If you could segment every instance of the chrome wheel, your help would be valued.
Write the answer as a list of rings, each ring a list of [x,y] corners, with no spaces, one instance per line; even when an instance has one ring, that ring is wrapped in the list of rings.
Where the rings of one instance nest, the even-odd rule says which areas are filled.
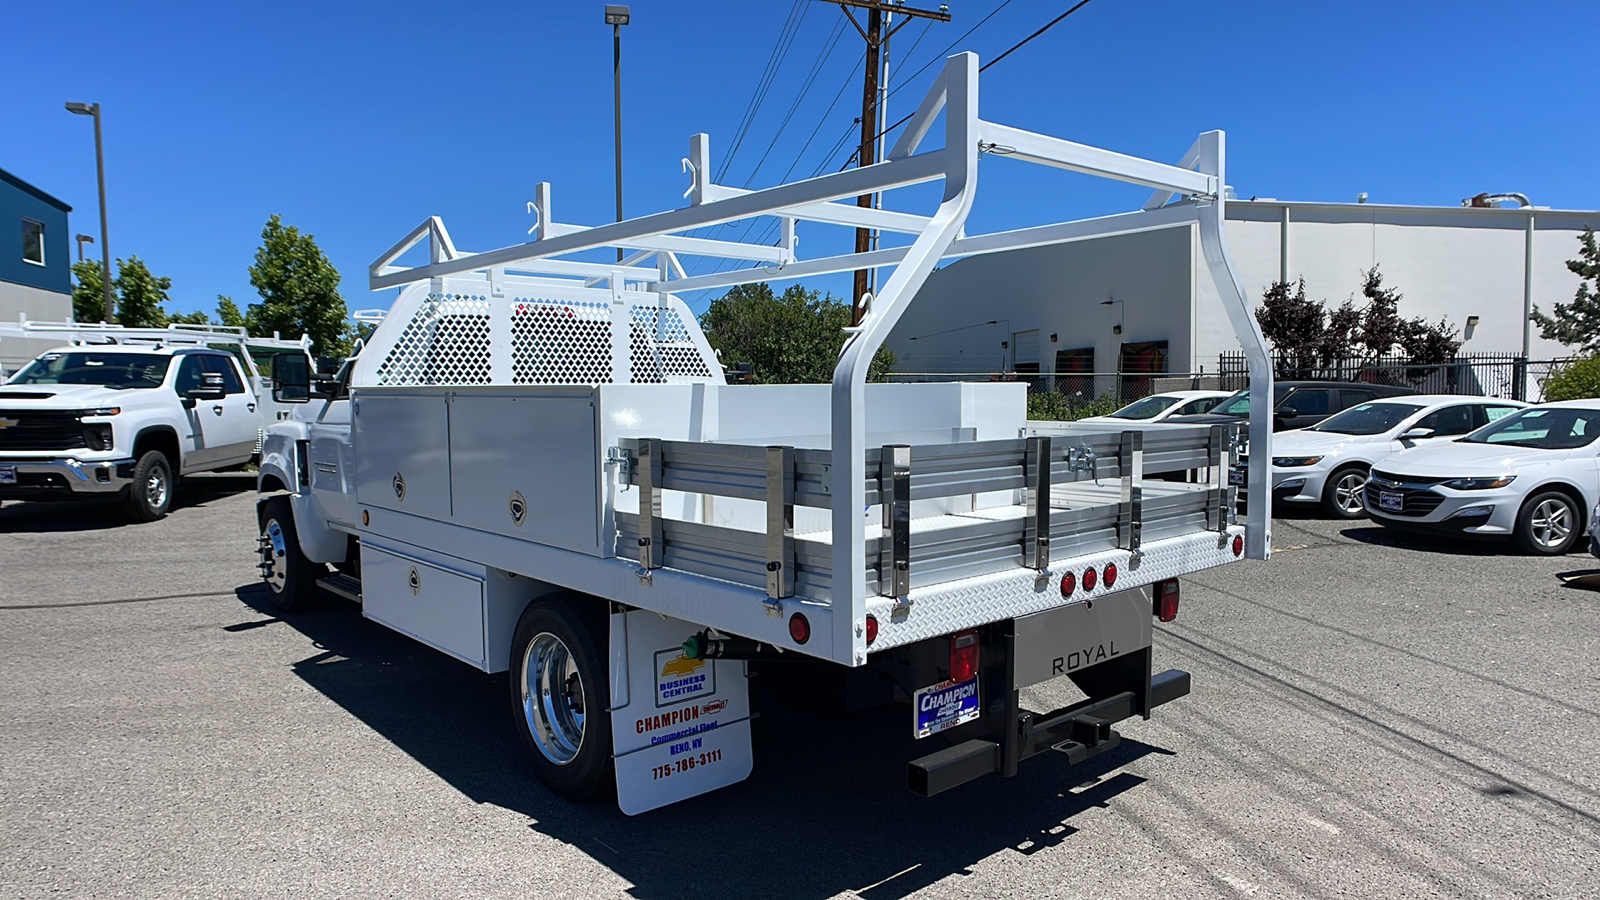
[[[1574,523],[1574,512],[1569,503],[1552,497],[1542,501],[1533,508],[1529,521],[1531,537],[1539,546],[1548,550],[1552,550],[1562,547],[1571,539]]]
[[[521,670],[522,709],[529,732],[542,755],[555,765],[566,765],[576,758],[584,742],[586,707],[583,682],[573,656],[565,643],[553,633],[541,632],[530,641],[523,655]]]
[[[1364,510],[1362,495],[1367,481],[1367,473],[1356,471],[1345,473],[1335,482],[1334,489],[1335,502],[1344,512],[1352,516],[1361,514]]]
[[[146,501],[151,509],[164,509],[167,499],[169,489],[168,476],[162,467],[154,466],[150,470],[143,486]]]
[[[264,581],[274,593],[281,594],[286,586],[288,574],[288,563],[285,538],[282,527],[276,518],[269,518],[263,528],[260,543],[262,561],[260,567]]]

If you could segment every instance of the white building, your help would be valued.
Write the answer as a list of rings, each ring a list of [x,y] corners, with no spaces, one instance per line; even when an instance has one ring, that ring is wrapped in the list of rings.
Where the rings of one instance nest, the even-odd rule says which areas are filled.
[[[935,271],[888,341],[899,373],[1070,372],[1216,372],[1221,353],[1239,349],[1214,288],[1203,274],[1195,225],[1187,225],[963,259]],[[1524,207],[1444,207],[1292,202],[1262,200],[1229,200],[1227,241],[1246,293],[1258,300],[1272,281],[1305,279],[1308,297],[1325,300],[1330,308],[1359,295],[1363,272],[1378,265],[1386,283],[1404,293],[1399,312],[1406,318],[1448,319],[1464,336],[1463,353],[1526,353],[1535,360],[1566,356],[1571,352],[1525,325],[1530,302],[1545,311],[1572,299],[1579,281],[1564,264],[1577,256],[1584,226],[1600,227],[1600,213]],[[1095,389],[1110,390],[1110,378]]]

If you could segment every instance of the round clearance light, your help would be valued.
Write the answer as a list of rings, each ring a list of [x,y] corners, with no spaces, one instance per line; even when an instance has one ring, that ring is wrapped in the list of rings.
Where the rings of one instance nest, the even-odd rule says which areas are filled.
[[[809,622],[803,614],[795,613],[789,618],[788,626],[790,635],[796,644],[804,644],[809,640],[810,634]]]
[[[1113,563],[1109,563],[1102,569],[1102,576],[1104,584],[1108,589],[1114,587],[1118,576],[1118,567]]]
[[[364,509],[362,513],[362,518],[363,526],[370,526],[370,512]]]
[[[1085,570],[1081,579],[1083,586],[1086,591],[1092,590],[1095,588],[1097,580],[1097,574],[1095,569],[1091,567]]]
[[[865,636],[867,644],[872,644],[877,638],[879,631],[879,624],[875,616],[867,615],[865,622]]]
[[[1063,598],[1070,598],[1076,589],[1077,581],[1075,574],[1069,571],[1063,574],[1060,581],[1060,593]]]
[[[1244,541],[1242,536],[1237,535],[1233,538],[1232,547],[1233,554],[1237,557],[1242,555],[1244,548]]]

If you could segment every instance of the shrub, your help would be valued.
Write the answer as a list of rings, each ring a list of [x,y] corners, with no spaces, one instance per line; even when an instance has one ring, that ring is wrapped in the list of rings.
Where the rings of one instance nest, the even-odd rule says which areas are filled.
[[[1039,391],[1028,394],[1028,420],[1041,420],[1072,421],[1093,416],[1108,415],[1120,408],[1121,404],[1106,393],[1095,399],[1089,399],[1080,394],[1067,395],[1059,391]]]
[[[1600,355],[1577,360],[1563,366],[1552,373],[1544,383],[1544,399],[1548,401],[1570,400],[1600,397]]]

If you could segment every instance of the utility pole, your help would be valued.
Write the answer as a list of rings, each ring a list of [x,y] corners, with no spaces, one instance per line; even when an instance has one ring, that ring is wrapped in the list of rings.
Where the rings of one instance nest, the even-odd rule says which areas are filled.
[[[938,11],[918,9],[880,0],[838,0],[840,6],[867,44],[864,79],[862,113],[860,119],[862,139],[857,152],[858,166],[872,165],[877,161],[879,86],[880,50],[893,34],[914,18],[924,18],[948,22],[951,18],[944,3]],[[852,298],[852,324],[859,324],[864,313],[862,300],[868,290],[868,270],[857,270],[854,275],[854,294]],[[854,252],[862,253],[871,249],[872,235],[867,228],[857,228]],[[898,13],[905,17],[897,25],[891,21],[888,31],[884,30],[884,13]],[[851,11],[851,7],[866,9],[868,25],[864,29]],[[858,196],[858,207],[873,208],[873,195]]]

